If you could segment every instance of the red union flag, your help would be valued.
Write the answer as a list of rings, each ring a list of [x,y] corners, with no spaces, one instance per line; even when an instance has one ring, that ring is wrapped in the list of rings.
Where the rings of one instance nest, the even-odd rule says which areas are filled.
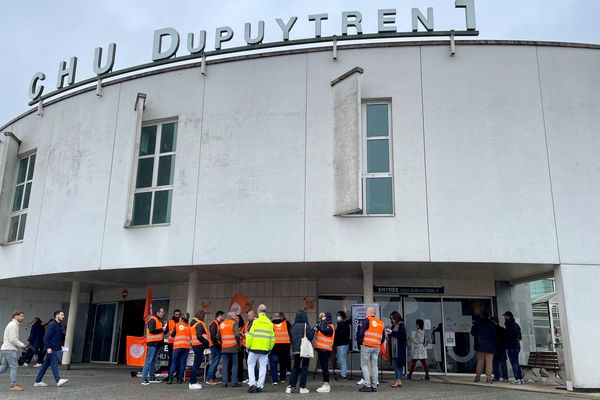
[[[153,313],[152,306],[152,298],[151,289],[149,285],[147,288],[147,292],[145,305],[144,310],[144,322],[148,322]]]

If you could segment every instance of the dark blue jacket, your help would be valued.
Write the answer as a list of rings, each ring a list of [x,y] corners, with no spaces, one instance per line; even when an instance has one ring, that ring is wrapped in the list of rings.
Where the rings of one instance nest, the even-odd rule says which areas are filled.
[[[305,310],[297,310],[295,321],[291,328],[291,336],[290,334],[292,349],[292,353],[295,354],[301,353],[300,352],[301,341],[306,332],[306,337],[310,342],[314,338],[315,332],[308,323],[308,319]]]
[[[47,327],[46,332],[44,336],[44,345],[46,349],[50,348],[53,351],[61,351],[63,343],[63,334],[61,326],[56,320],[52,320]]]
[[[521,329],[514,319],[510,318],[505,320],[506,334],[506,344],[507,350],[515,350],[520,349],[520,342],[522,338]]]
[[[43,347],[44,341],[44,337],[45,331],[41,321],[37,321],[36,323],[32,325],[28,341],[30,345],[35,348],[39,348]]]
[[[496,327],[492,321],[488,319],[480,319],[476,321],[471,330],[471,334],[474,336],[475,341],[474,346],[474,350],[478,352],[494,353],[496,348]]]

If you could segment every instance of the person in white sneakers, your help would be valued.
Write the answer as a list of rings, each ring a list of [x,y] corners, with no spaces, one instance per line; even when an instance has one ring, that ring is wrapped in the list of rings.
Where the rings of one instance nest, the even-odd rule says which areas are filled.
[[[17,350],[26,348],[26,345],[19,340],[19,326],[24,319],[24,315],[23,311],[18,310],[13,312],[12,319],[5,328],[3,342],[0,349],[2,354],[2,362],[0,366],[0,374],[1,374],[10,368],[10,380],[9,391],[14,392],[24,391],[22,387],[16,383],[18,365]]]
[[[61,324],[64,319],[64,312],[59,310],[54,313],[54,318],[48,325],[44,338],[44,344],[47,354],[43,364],[36,378],[34,385],[36,387],[44,387],[49,385],[41,381],[48,367],[51,367],[57,386],[59,387],[65,384],[69,379],[61,379],[59,375],[58,365],[59,361],[58,357],[58,353],[62,351],[63,339]]]

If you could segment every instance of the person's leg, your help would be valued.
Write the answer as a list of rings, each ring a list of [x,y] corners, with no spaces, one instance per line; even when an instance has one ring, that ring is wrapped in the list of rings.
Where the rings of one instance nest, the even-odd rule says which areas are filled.
[[[279,359],[278,354],[274,353],[272,353],[268,355],[272,382],[274,383],[278,382],[278,378],[277,367]]]
[[[485,353],[485,365],[486,375],[488,382],[493,380],[492,371],[493,355],[495,354],[491,353]]]
[[[516,380],[521,380],[522,378],[522,373],[519,365],[519,361],[518,357],[520,349],[509,349],[507,352],[511,365],[515,379]]]
[[[300,365],[301,361],[300,356],[299,354],[294,354],[293,357],[293,365],[290,378],[289,385],[291,387],[296,387],[297,382],[300,371]]]
[[[43,363],[38,372],[35,382],[37,383],[41,382],[42,379],[48,368],[50,367],[51,363],[51,358],[52,358],[50,354],[46,354],[46,356]]]
[[[189,355],[189,349],[181,349],[180,359],[179,363],[178,382],[182,384],[185,377],[185,371],[187,366],[187,362]]]
[[[377,386],[379,370],[378,372],[378,359],[380,351],[381,350],[377,347],[373,347],[371,351],[370,359],[371,369],[371,385],[374,389]]]
[[[260,354],[258,355],[259,367],[259,379],[256,386],[264,389],[264,385],[266,376],[267,365],[268,361],[268,355],[266,354]]]
[[[477,361],[476,366],[476,376],[475,381],[479,381],[483,370],[484,359],[485,353],[477,351],[476,354]]]
[[[197,382],[197,378],[198,372],[203,360],[204,354],[203,356],[204,348],[201,346],[195,346],[193,347],[194,355],[194,362],[192,366],[190,380],[189,384],[196,384]]]
[[[500,360],[500,369],[501,375],[503,379],[508,381],[508,375],[507,362],[506,357],[505,357]]]
[[[154,353],[155,346],[147,346],[146,351],[146,356],[143,367],[142,372],[141,380],[143,382],[148,379],[149,369]]]
[[[207,378],[210,380],[215,380],[216,378],[216,374],[221,357],[221,352],[219,348],[215,346],[214,346],[210,348],[211,352],[210,365]]]
[[[0,374],[4,373],[9,368],[8,361],[5,355],[5,350],[1,351],[2,359],[0,365]]]
[[[428,379],[429,379],[429,368],[428,364],[427,359],[422,359],[420,360],[424,370],[425,374],[425,378]]]
[[[340,371],[340,375],[345,378],[346,378],[348,373],[347,366],[347,356],[349,348],[349,345],[345,345],[341,346],[338,346],[337,351],[337,356],[338,364]]]
[[[167,349],[168,355],[168,361],[167,370],[170,372],[173,361],[173,348],[174,344],[172,343],[168,343]]]
[[[366,346],[361,346],[360,361],[363,378],[365,385],[366,386],[370,387],[370,383],[369,362],[369,355],[367,349],[369,348]]]
[[[305,358],[301,359],[301,371],[300,384],[300,388],[306,388],[308,372],[308,368],[310,359],[308,358]]]
[[[289,353],[284,353],[279,355],[279,366],[280,370],[279,381],[284,383],[287,379],[287,372],[289,361]]]
[[[230,355],[231,361],[231,366],[232,364],[231,371],[231,382],[234,386],[238,384],[238,367],[239,369],[238,360],[238,353],[233,353]]]
[[[251,386],[256,386],[256,374],[255,367],[258,359],[257,354],[253,352],[249,352],[247,361],[248,365],[248,372],[249,380],[248,385]]]
[[[391,363],[393,368],[396,380],[400,380],[402,377],[402,370],[400,366],[400,361],[398,357],[396,357],[391,359]]]
[[[238,382],[243,382],[244,380],[244,350],[242,349],[237,353],[238,365]]]
[[[59,363],[58,352],[54,351],[49,355],[51,359],[51,368],[54,378],[57,383],[60,379],[59,371],[58,367]]]
[[[499,356],[498,354],[494,354],[492,361],[493,367],[493,371],[494,381],[498,381],[500,378],[500,363]]]
[[[5,350],[1,352],[3,357],[2,366],[0,369],[3,373],[9,368],[9,374],[10,388],[16,385],[18,365],[18,361],[17,352],[13,350]]]
[[[325,383],[329,383],[329,361],[331,353],[330,351],[321,351],[320,354],[320,360],[323,376],[323,382]]]
[[[223,384],[228,384],[229,378],[229,367],[231,359],[231,354],[229,353],[222,353],[221,355],[222,367],[223,368],[222,381]]]
[[[416,368],[417,359],[412,359],[409,371],[408,378],[410,379],[413,373]]]
[[[174,375],[177,368],[177,358],[179,354],[179,349],[175,349],[172,354],[171,361],[168,373],[169,378],[172,378]]]

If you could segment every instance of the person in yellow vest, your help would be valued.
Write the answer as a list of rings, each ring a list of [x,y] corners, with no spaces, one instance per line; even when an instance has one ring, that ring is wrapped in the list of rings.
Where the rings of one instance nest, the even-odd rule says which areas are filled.
[[[291,342],[290,335],[291,326],[289,322],[283,319],[280,313],[275,313],[272,318],[272,320],[276,342],[269,356],[270,369],[271,369],[272,384],[276,385],[280,382],[285,382],[287,377],[287,367],[289,362]],[[279,376],[278,373],[278,365],[279,367]]]
[[[314,346],[317,352],[323,375],[323,384],[316,391],[320,393],[328,393],[331,391],[331,387],[329,383],[329,362],[332,352],[335,335],[335,330],[332,319],[332,316],[330,312],[320,314],[319,323],[315,328],[316,332]]]
[[[164,342],[164,327],[162,322],[165,312],[163,307],[157,309],[147,323],[145,332],[147,349],[142,374],[142,385],[147,385],[151,383],[160,383],[160,381],[155,378],[155,365],[159,350]]]
[[[357,343],[360,348],[361,354],[361,367],[363,375],[364,386],[359,389],[360,392],[376,392],[378,379],[378,359],[380,351],[380,345],[385,341],[384,323],[376,317],[377,310],[373,307],[368,307],[366,311],[366,318],[360,322],[357,332]]]
[[[167,370],[170,371],[172,363],[173,357],[174,337],[170,335],[174,330],[176,325],[180,320],[182,316],[181,310],[175,308],[172,318],[168,322],[166,333],[167,338],[168,342],[168,363]]]
[[[215,315],[215,319],[209,324],[209,334],[211,342],[210,349],[211,353],[210,364],[207,374],[208,384],[211,385],[215,385],[220,382],[216,379],[216,375],[221,359],[221,344],[217,337],[218,329],[220,324],[224,319],[224,311],[217,311]]]
[[[170,333],[174,339],[173,348],[173,361],[170,368],[167,380],[167,384],[172,384],[175,371],[178,371],[177,383],[182,384],[185,373],[187,360],[191,346],[191,329],[187,322],[184,318],[181,318],[179,322],[175,324],[175,329]]]
[[[231,311],[228,314],[228,318],[220,323],[217,337],[221,343],[221,355],[223,372],[222,379],[222,385],[225,387],[237,387],[241,386],[238,382],[238,353],[240,350],[240,337],[237,316],[235,312]],[[231,383],[229,383],[229,366],[231,363]]]
[[[262,392],[264,389],[264,385],[268,360],[268,354],[275,344],[275,337],[273,325],[266,315],[267,308],[263,303],[257,308],[258,316],[253,322],[249,330],[246,334],[246,346],[249,352],[248,357],[249,393]],[[257,361],[259,365],[259,376],[256,380],[255,369]]]
[[[194,362],[191,371],[191,375],[189,385],[189,389],[194,390],[200,389],[202,388],[201,384],[197,383],[197,376],[199,369],[204,357],[204,350],[208,348],[211,344],[210,337],[208,333],[208,329],[205,322],[205,312],[201,310],[195,313],[195,317],[191,320],[191,343],[194,354]]]

